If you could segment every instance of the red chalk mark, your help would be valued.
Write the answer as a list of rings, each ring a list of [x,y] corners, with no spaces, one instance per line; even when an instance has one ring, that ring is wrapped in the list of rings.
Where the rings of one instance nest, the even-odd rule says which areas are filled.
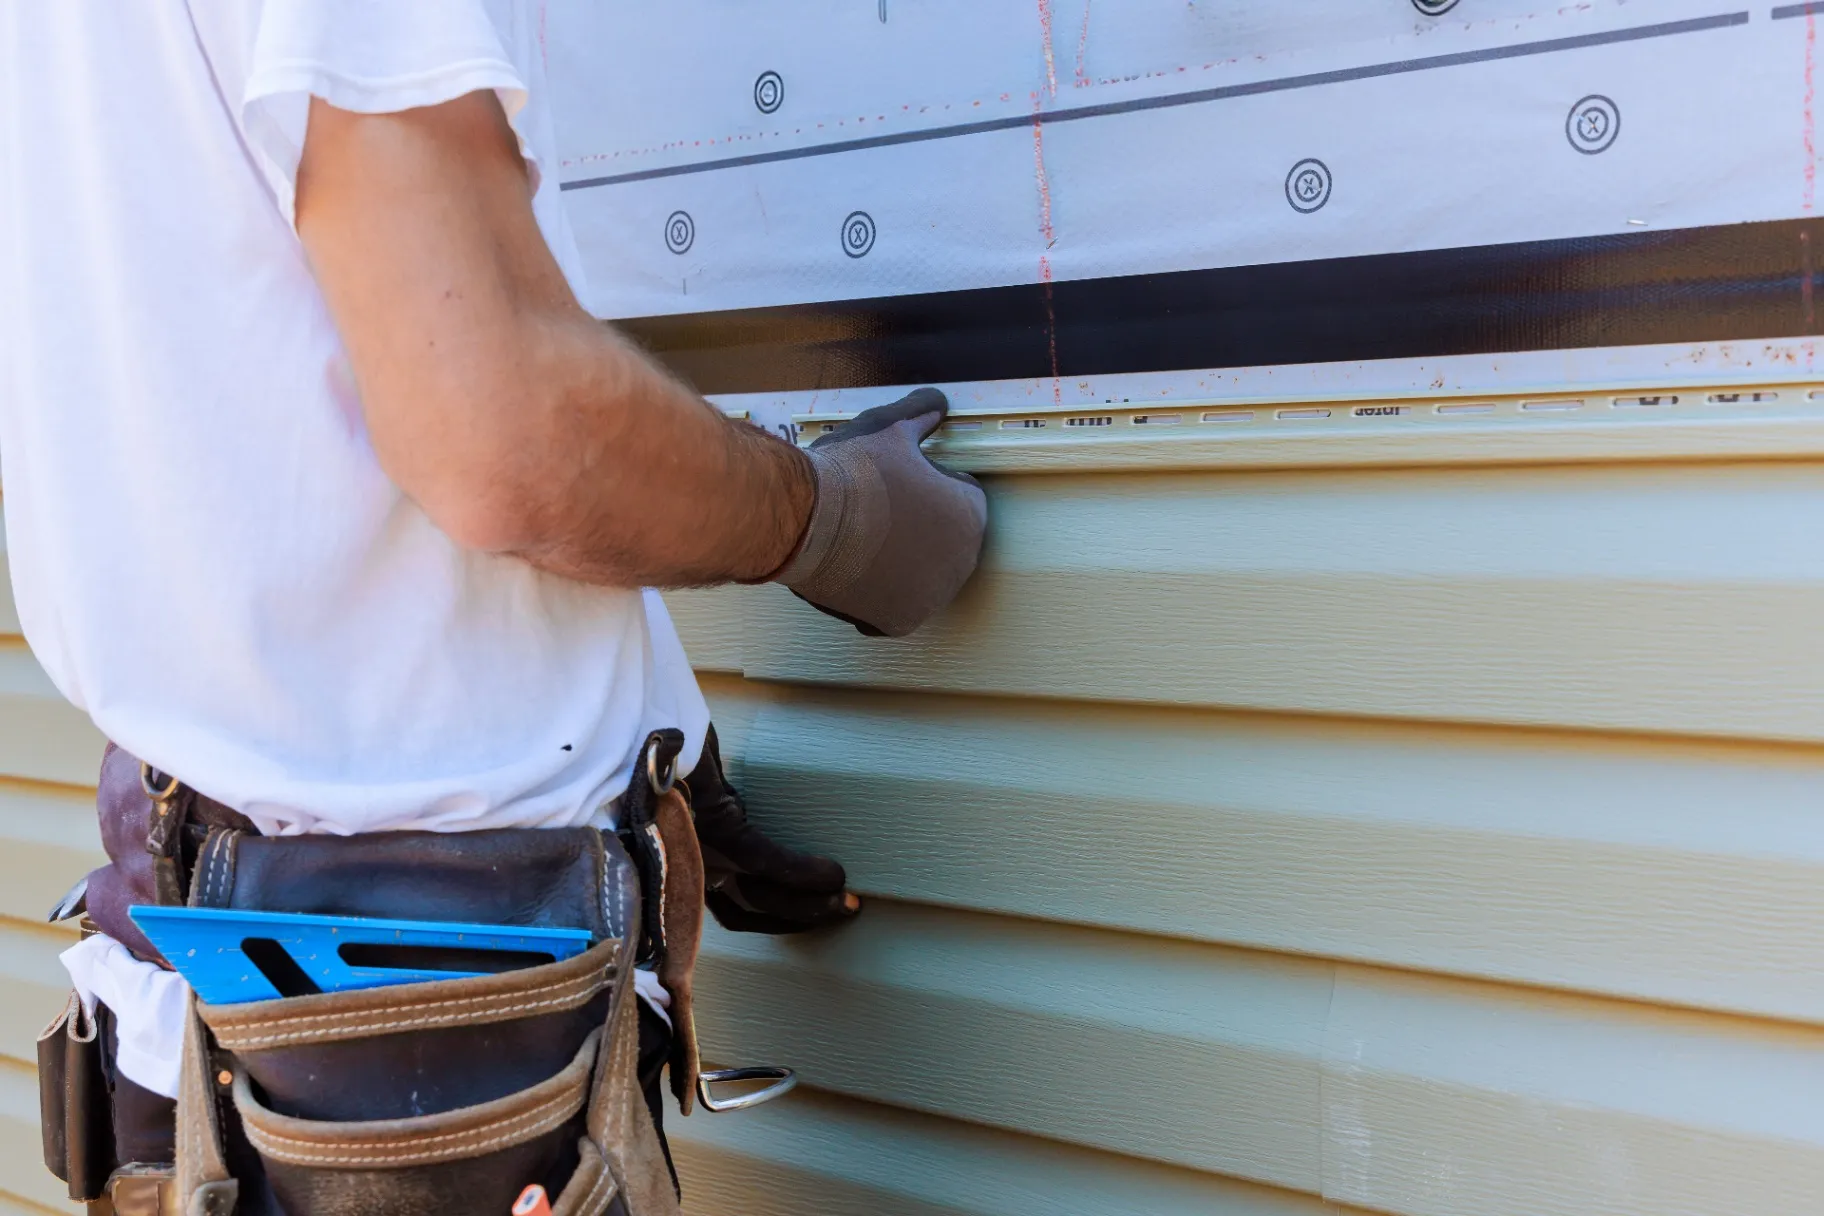
[[[1052,31],[1053,26],[1051,0],[1037,0],[1039,20],[1042,34],[1043,57],[1045,63],[1047,86],[1050,95],[1055,98],[1057,91]]]
[[[1061,404],[1062,389],[1057,348],[1057,333],[1052,288],[1052,272],[1048,257],[1040,255],[1040,274],[1043,287],[1052,385],[1054,404]]]
[[[1033,103],[1034,119],[1032,126],[1035,164],[1035,177],[1040,208],[1040,230],[1048,250],[1055,242],[1052,218],[1051,196],[1045,163],[1043,146],[1044,130],[1040,116],[1039,102],[1036,96]]]
[[[1803,137],[1805,159],[1802,204],[1805,211],[1812,211],[1815,203],[1817,166],[1815,106],[1816,14],[1807,14],[1806,19],[1806,36],[1804,68]]]
[[[1081,87],[1091,84],[1086,71],[1086,53],[1090,22],[1091,0],[1083,0],[1084,7],[1076,55],[1074,87]]]
[[[1034,120],[1032,125],[1036,183],[1039,205],[1039,228],[1045,246],[1039,257],[1039,278],[1044,287],[1044,297],[1054,403],[1061,404],[1062,388],[1057,353],[1057,335],[1052,293],[1052,270],[1047,253],[1055,243],[1049,182],[1044,160],[1043,138],[1044,128],[1041,118],[1041,99],[1036,93],[1032,100]]]
[[[1807,332],[1815,329],[1815,299],[1813,262],[1809,231],[1801,230],[1800,235],[1802,259],[1801,294]]]

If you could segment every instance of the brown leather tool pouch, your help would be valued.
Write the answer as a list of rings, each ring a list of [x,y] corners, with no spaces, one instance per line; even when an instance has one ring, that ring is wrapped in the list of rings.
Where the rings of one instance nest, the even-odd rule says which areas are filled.
[[[501,1216],[530,1182],[542,1184],[565,1216],[676,1216],[672,1179],[638,1083],[638,1008],[632,982],[633,946],[640,936],[640,882],[617,841],[588,829],[376,836],[261,838],[224,830],[212,833],[196,861],[190,903],[272,910],[588,927],[598,943],[577,958],[495,974],[219,1006],[196,1003],[178,1105],[177,1194],[187,1213],[280,1211],[311,1216]],[[698,925],[675,925],[692,949]]]
[[[115,1164],[111,1104],[102,1064],[102,1047],[97,1021],[86,1013],[77,994],[72,992],[62,1011],[38,1037],[37,1050],[44,1157],[50,1171],[66,1183],[72,1200],[85,1201],[101,1198]]]
[[[503,974],[222,1007],[197,1006],[219,1049],[211,1057],[199,1033],[197,1055],[185,1061],[186,1079],[232,1111],[281,1208],[291,1213],[497,1213],[508,1210],[524,1185],[535,1182],[560,1195],[586,1155],[580,1148],[606,1030],[637,1012],[630,986],[622,990],[621,942],[608,940],[576,959]],[[189,1113],[180,1097],[179,1187],[212,1181],[206,1143],[184,1131]],[[623,1186],[613,1186],[595,1208],[571,1210],[602,1212]],[[201,1144],[197,1166],[185,1150]],[[662,1156],[655,1166],[670,1187]]]
[[[278,1208],[313,1216],[491,1214],[506,1212],[525,1186],[536,1181],[557,1197],[553,1210],[573,1216],[675,1216],[678,1210],[669,1173],[637,1081],[637,1006],[621,942],[610,940],[571,960],[495,975],[216,1007],[200,1005],[183,1066],[177,1165],[179,1195],[206,1196],[210,1187],[232,1186],[222,1126],[233,1119],[258,1158]]]
[[[190,906],[421,920],[588,929],[596,945],[577,958],[493,974],[330,993],[315,992],[223,1007],[191,1002],[177,1104],[175,1179],[146,1194],[181,1216],[504,1216],[526,1184],[543,1184],[558,1216],[678,1216],[677,1192],[639,1080],[639,1009],[632,979],[636,961],[653,965],[669,988],[680,1048],[672,1060],[674,1082],[688,1092],[697,1069],[689,996],[701,924],[702,872],[687,804],[670,781],[682,735],[664,730],[649,738],[623,813],[638,865],[617,837],[588,828],[271,837],[114,750],[103,767],[104,828],[114,822],[113,864],[90,877],[87,900],[102,929],[156,957],[125,914],[131,903],[167,899],[175,888]]]

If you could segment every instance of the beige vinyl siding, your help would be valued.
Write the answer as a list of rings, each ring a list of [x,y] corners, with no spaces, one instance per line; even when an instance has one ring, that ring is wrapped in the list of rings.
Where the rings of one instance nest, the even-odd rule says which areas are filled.
[[[751,1114],[671,1120],[692,1216],[1044,1216],[1066,1210],[1137,1216],[1352,1216],[1798,1216],[1824,1195],[1824,590],[1824,462],[1661,461],[1652,442],[1611,463],[1381,466],[1385,452],[1325,436],[1314,468],[1096,472],[1087,445],[1049,471],[992,476],[994,527],[984,572],[956,610],[920,638],[865,641],[773,587],[669,595],[755,817],[787,839],[841,855],[870,908],[850,929],[806,941],[709,932],[700,984],[705,1048],[717,1062],[796,1064],[801,1094]],[[38,1163],[30,1041],[62,994],[55,952],[69,937],[36,918],[97,855],[88,791],[101,743],[14,642],[0,642],[0,1149],[0,1214],[68,1209]]]
[[[35,1037],[63,1005],[69,985],[56,955],[77,939],[73,930],[44,923],[44,915],[76,879],[103,860],[95,821],[93,786],[104,742],[86,718],[61,699],[19,636],[9,577],[0,561],[0,1216],[37,1216],[81,1210],[67,1200],[65,1187],[44,1169],[39,1129]],[[3,532],[0,528],[0,558],[4,557]]]
[[[1814,1213],[1824,1164],[1824,644],[1824,464],[1648,458],[1527,466],[1482,449],[1477,463],[1390,465],[1383,436],[1355,448],[1326,434],[1309,468],[1096,472],[1093,447],[977,450],[995,505],[984,574],[938,626],[908,641],[865,640],[769,587],[670,596],[757,815],[793,841],[842,855],[872,906],[851,930],[809,943],[711,934],[703,976],[705,1042],[718,1058],[798,1063],[815,1101],[684,1129],[718,1196],[751,1198],[775,1183],[798,1195],[866,1173],[877,1211],[931,1211],[922,1162],[995,1154],[994,1199],[939,1198],[940,1211],[1070,1210],[1049,1152],[1119,1191],[1108,1211],[1178,1212],[1181,1194],[1139,1182],[1141,1168],[1255,1188],[1193,1198],[1195,1211],[1366,1209],[1429,1216]],[[782,1176],[766,1155],[808,1141]]]

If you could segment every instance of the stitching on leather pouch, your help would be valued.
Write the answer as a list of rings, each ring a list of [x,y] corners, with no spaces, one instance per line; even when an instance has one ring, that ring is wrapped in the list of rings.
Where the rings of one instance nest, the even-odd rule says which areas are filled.
[[[317,1141],[302,1140],[258,1128],[251,1120],[246,1123],[249,1138],[260,1151],[274,1157],[300,1164],[360,1165],[398,1163],[401,1158],[425,1158],[423,1164],[483,1155],[487,1150],[525,1142],[561,1125],[582,1109],[587,1085],[490,1127],[397,1141],[392,1151],[358,1154],[314,1152]],[[444,1149],[431,1149],[427,1146],[444,1141],[459,1141]],[[299,1146],[273,1151],[269,1146]]]
[[[391,1149],[401,1153],[449,1142],[509,1136],[522,1124],[540,1122],[566,1106],[571,1106],[571,1113],[580,1108],[586,1082],[570,1086],[527,1109],[482,1126],[431,1134],[409,1134],[392,1137],[383,1136],[366,1145],[350,1146],[376,1149]],[[271,1143],[295,1146],[304,1151],[334,1150],[338,1146],[321,1138],[301,1137],[260,1126],[255,1118],[248,1120],[249,1131],[257,1131],[259,1137]]]
[[[571,977],[521,992],[505,992],[452,998],[411,1007],[398,1012],[422,1013],[439,1009],[462,1010],[477,1008],[518,1008],[515,1002],[528,997],[557,994],[556,999],[575,994],[570,990],[585,991],[605,987],[609,981],[605,974],[592,972],[581,976]],[[266,1027],[297,1025],[311,1026],[374,1017],[386,1020],[389,1010],[375,1009],[319,1012],[272,1019],[260,1024]],[[524,1007],[538,1007],[550,1002],[545,1001]],[[229,1034],[243,1028],[229,1027]]]
[[[206,906],[219,906],[216,900],[216,893],[220,880],[220,862],[227,831],[219,831],[211,834],[206,854],[203,860],[203,871],[201,877],[199,902]]]
[[[575,1210],[580,1213],[593,1213],[612,1199],[617,1190],[613,1176],[608,1166],[604,1156],[600,1163],[598,1177],[580,1200]]]
[[[609,860],[604,839],[601,844],[600,858],[601,862],[598,881],[603,917],[611,936],[616,937],[623,936],[611,903],[608,878],[609,872]]]
[[[245,832],[239,829],[231,829],[224,839],[221,860],[222,884],[219,900],[224,907],[231,903],[238,858],[238,846],[241,839],[245,836]]]
[[[317,1036],[324,1032],[338,1030],[336,1026],[319,1024],[333,1019],[339,1021],[360,1017],[377,1017],[373,1010],[347,1013],[315,1015],[285,1020],[289,1024],[308,1023],[303,1030],[265,1035],[218,1029],[214,1032],[223,1046],[232,1049],[254,1049]],[[487,1001],[501,998],[473,998],[460,1002],[441,1002],[429,1007],[478,1005],[486,1012],[504,1014],[525,1013],[555,1006],[572,1008],[585,1002],[608,985],[606,978],[597,978],[593,985],[543,1001],[501,1005],[486,1005]],[[429,1023],[449,1021],[450,1014],[390,1020],[381,1015],[375,1021],[352,1028],[372,1034],[386,1033]]]
[[[208,905],[213,887],[214,861],[220,846],[220,835],[212,832],[206,839],[204,851],[199,859],[199,871],[192,880],[192,898],[201,904]]]
[[[205,902],[212,906],[220,906],[218,892],[221,882],[222,859],[227,833],[223,832],[216,835],[209,853],[207,872],[205,876],[204,891]]]
[[[234,843],[240,832],[236,829],[229,829],[218,835],[210,854],[209,881],[204,891],[212,906],[226,906],[232,882],[233,867],[230,858]]]
[[[578,985],[606,986],[610,981],[608,970],[619,961],[617,948],[611,960],[592,970],[560,978],[520,991],[510,991],[457,997],[411,1006],[412,1010],[426,1010],[453,1007],[461,1008],[489,1002],[534,996]],[[383,1007],[378,1009],[306,1013],[260,1020],[258,1025],[267,1027],[357,1018],[387,1012]],[[225,1027],[210,1026],[218,1033],[233,1033],[242,1028],[235,1025],[235,1019],[229,1016]]]

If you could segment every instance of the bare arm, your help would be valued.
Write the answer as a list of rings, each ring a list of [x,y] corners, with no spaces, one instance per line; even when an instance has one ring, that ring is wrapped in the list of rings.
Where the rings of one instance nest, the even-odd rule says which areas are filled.
[[[355,115],[313,98],[297,191],[297,228],[354,366],[374,450],[386,471],[457,543],[519,557],[560,575],[599,584],[677,586],[766,577],[787,561],[807,525],[815,495],[811,463],[801,452],[755,428],[728,420],[579,306],[534,221],[529,184],[513,133],[493,93],[475,93],[438,106],[384,115]]]

